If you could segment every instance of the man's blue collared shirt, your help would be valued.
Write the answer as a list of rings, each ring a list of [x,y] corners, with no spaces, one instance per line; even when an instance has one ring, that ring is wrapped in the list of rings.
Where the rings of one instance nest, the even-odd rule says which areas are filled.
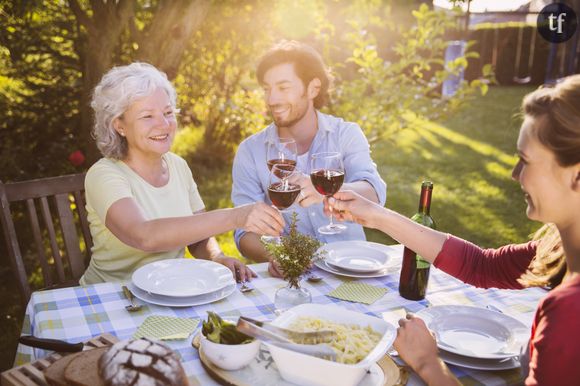
[[[370,147],[364,134],[358,125],[333,116],[317,112],[318,120],[318,131],[308,152],[308,161],[299,171],[309,176],[310,170],[310,155],[320,152],[333,151],[342,152],[345,171],[345,183],[360,181],[366,181],[372,185],[378,196],[380,205],[384,205],[386,200],[386,184],[378,173],[377,168],[370,155]],[[261,201],[271,204],[267,191],[269,183],[269,170],[267,164],[267,149],[269,143],[279,141],[277,127],[273,123],[263,130],[247,138],[240,144],[234,160],[232,173],[233,183],[231,198],[235,206]],[[287,213],[283,213],[286,223],[285,233],[288,231],[292,211],[298,212],[298,231],[316,238],[324,242],[330,242],[344,240],[364,240],[365,236],[362,227],[354,223],[345,223],[348,229],[337,235],[323,235],[317,232],[318,227],[328,224],[329,218],[323,214],[323,204],[317,204],[304,208],[295,203]],[[237,228],[234,235],[236,244],[239,250],[239,241],[246,231]]]

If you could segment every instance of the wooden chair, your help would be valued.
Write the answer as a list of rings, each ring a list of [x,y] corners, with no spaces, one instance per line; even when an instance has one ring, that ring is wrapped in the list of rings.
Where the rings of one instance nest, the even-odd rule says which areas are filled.
[[[29,277],[40,269],[42,273],[43,286],[50,288],[77,285],[90,259],[91,248],[93,244],[88,225],[84,196],[84,185],[85,173],[11,183],[0,183],[0,193],[1,209],[0,218],[13,273],[17,281],[23,304],[26,305],[33,290]],[[25,222],[25,217],[29,217],[29,223]],[[39,212],[43,225],[39,220]],[[29,260],[33,260],[32,268]],[[35,259],[29,259],[30,254]]]

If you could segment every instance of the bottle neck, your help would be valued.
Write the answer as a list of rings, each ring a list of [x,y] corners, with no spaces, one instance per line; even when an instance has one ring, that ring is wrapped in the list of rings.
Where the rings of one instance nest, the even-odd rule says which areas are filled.
[[[431,188],[423,187],[421,191],[421,193],[418,212],[423,214],[425,215],[429,215],[430,213],[431,198],[432,194],[432,190]]]

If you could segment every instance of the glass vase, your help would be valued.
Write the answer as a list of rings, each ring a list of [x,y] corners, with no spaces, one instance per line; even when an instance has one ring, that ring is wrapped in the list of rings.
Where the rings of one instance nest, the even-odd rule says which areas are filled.
[[[298,305],[312,302],[312,296],[309,290],[301,286],[299,281],[297,287],[291,286],[290,283],[285,287],[280,288],[276,291],[275,296],[274,304],[277,312],[279,313],[283,312],[288,309]]]

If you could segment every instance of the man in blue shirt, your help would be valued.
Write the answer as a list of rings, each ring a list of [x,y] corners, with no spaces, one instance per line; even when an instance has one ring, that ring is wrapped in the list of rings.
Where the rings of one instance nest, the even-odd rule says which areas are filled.
[[[381,205],[386,203],[386,186],[370,156],[370,149],[367,139],[358,125],[318,111],[328,100],[328,92],[332,78],[318,53],[309,46],[293,41],[285,41],[276,45],[262,57],[257,68],[257,77],[265,93],[265,100],[273,121],[268,127],[244,140],[240,145],[234,160],[232,175],[233,179],[232,200],[235,206],[260,201],[271,203],[268,197],[269,173],[267,162],[267,151],[269,143],[278,143],[280,138],[293,138],[297,145],[298,155],[297,168],[300,172],[291,182],[301,185],[301,192],[291,210],[284,214],[287,229],[292,211],[298,212],[298,231],[315,237],[324,242],[344,240],[365,240],[362,226],[348,222],[346,231],[333,235],[323,235],[316,231],[319,227],[328,224],[329,219],[323,213],[323,198],[312,185],[310,178],[310,156],[315,153],[333,151],[342,153],[345,175],[341,190],[352,190]],[[236,244],[243,255],[255,261],[271,261],[271,257],[261,244],[259,234],[237,229],[235,233]],[[278,265],[270,263],[269,270],[272,275],[281,277]]]

